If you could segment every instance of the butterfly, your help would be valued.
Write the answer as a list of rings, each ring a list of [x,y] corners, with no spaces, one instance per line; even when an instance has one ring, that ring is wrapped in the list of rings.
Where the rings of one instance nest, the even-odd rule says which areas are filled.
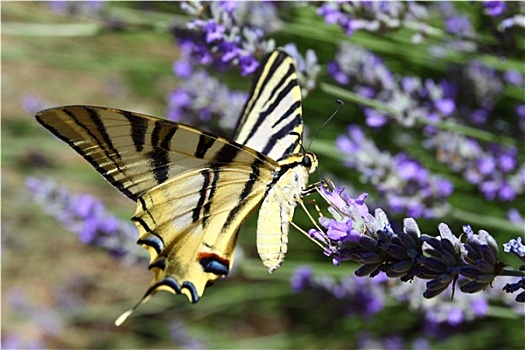
[[[149,269],[154,273],[154,278],[148,290],[136,305],[116,320],[118,326],[139,306],[159,290],[186,295],[193,304],[202,297],[205,287],[228,274],[233,262],[233,253],[241,223],[259,206],[256,241],[258,253],[265,267],[272,272],[280,266],[287,251],[289,225],[296,206],[307,189],[309,175],[317,168],[317,159],[313,153],[304,151],[302,141],[303,128],[301,94],[293,61],[285,52],[277,50],[268,55],[261,65],[231,140],[179,123],[123,110],[83,105],[64,106],[44,110],[36,114],[37,121],[80,154],[119,191],[137,203],[137,209],[132,219],[140,234],[137,242],[150,253]]]

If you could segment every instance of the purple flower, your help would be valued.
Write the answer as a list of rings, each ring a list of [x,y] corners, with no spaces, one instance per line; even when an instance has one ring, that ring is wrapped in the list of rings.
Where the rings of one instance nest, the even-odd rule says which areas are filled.
[[[219,5],[227,12],[231,14],[237,7],[237,1],[219,1]]]
[[[241,75],[245,76],[250,74],[254,72],[258,68],[259,64],[254,58],[254,57],[250,55],[248,56],[243,56],[239,57],[239,64],[241,68]]]
[[[525,225],[525,220],[516,208],[513,208],[508,211],[507,215],[510,222],[519,227],[524,227]]]
[[[179,35],[179,40],[188,41],[193,43],[191,56],[198,60],[203,64],[224,68],[231,64],[240,66],[243,75],[252,74],[256,69],[258,64],[255,58],[270,51],[275,47],[273,41],[264,39],[268,32],[272,32],[281,25],[274,4],[270,2],[224,2],[184,3],[180,7],[188,14],[195,17],[187,23],[187,27],[193,34],[184,36],[185,31]]]
[[[223,62],[229,62],[238,57],[240,50],[237,45],[233,42],[229,41],[223,41],[223,42],[219,44],[219,49],[222,53],[222,58],[221,58]]]
[[[206,34],[206,43],[210,43],[221,40],[226,30],[223,26],[218,24],[214,21],[210,21],[205,24],[204,23],[203,29]]]
[[[386,296],[384,292],[386,279],[377,277],[379,278],[368,279],[351,276],[345,277],[338,282],[327,276],[320,276],[314,275],[311,268],[307,266],[302,266],[295,271],[290,280],[291,288],[297,293],[307,293],[323,301],[324,305],[330,303],[331,299],[335,301],[338,309],[344,312],[345,315],[359,315],[366,318],[372,317],[384,308]]]
[[[504,76],[505,81],[510,84],[518,86],[523,86],[523,85],[525,81],[524,77],[520,72],[513,70],[507,70],[509,71],[505,71]]]
[[[454,112],[455,108],[455,103],[453,99],[449,98],[444,98],[446,99],[441,99],[435,102],[436,109],[440,112],[441,112],[442,115],[447,116],[451,115]]]
[[[525,278],[520,278],[516,283],[512,283],[506,284],[504,288],[502,289],[507,293],[513,293],[522,289],[525,290]],[[523,291],[516,295],[516,299],[514,299],[518,302],[523,303],[525,302],[525,291]]]
[[[462,311],[459,309],[453,309],[449,311],[447,319],[447,323],[453,326],[456,326],[462,323],[463,323],[464,320]]]
[[[339,136],[336,142],[338,149],[349,157],[344,164],[349,167],[357,170],[364,175],[363,179],[368,181],[375,185],[379,192],[387,201],[391,210],[397,213],[405,211],[408,215],[416,217],[433,217],[444,214],[447,210],[446,198],[452,194],[452,184],[448,181],[432,175],[416,161],[408,158],[405,154],[390,155],[386,152],[378,150],[373,141],[367,139],[361,129],[355,125],[349,125],[347,134]]]
[[[489,307],[488,300],[484,298],[477,298],[473,300],[472,299],[471,305],[473,313],[478,317],[480,317],[486,315],[488,311]]]
[[[168,116],[170,120],[189,123],[193,125],[208,124],[218,117],[218,122],[220,126],[226,129],[232,129],[236,122],[247,99],[247,93],[236,91],[231,91],[227,86],[211,76],[201,69],[196,69],[188,79],[181,80],[178,88],[170,93],[168,97]],[[191,120],[192,117],[197,120]]]
[[[176,89],[170,93],[169,100],[169,105],[174,107],[181,108],[189,107],[191,104],[191,97],[188,91],[181,89]]]
[[[105,2],[100,0],[80,1],[71,1],[60,0],[56,1],[51,1],[47,4],[53,12],[60,15],[74,14],[77,15],[81,14],[88,15],[93,14],[98,12],[105,6]]]
[[[516,113],[521,119],[525,119],[525,104],[521,104],[516,107]]]
[[[453,16],[455,17],[450,17],[446,19],[445,23],[445,27],[448,32],[462,37],[473,37],[474,30],[473,29],[470,20],[467,16]]]
[[[415,3],[391,2],[379,1],[375,2],[363,1],[352,1],[350,2],[335,2],[323,3],[317,10],[317,14],[323,17],[327,24],[338,24],[344,31],[348,35],[353,35],[356,31],[363,30],[373,32],[385,32],[389,30],[395,30],[406,25],[413,29],[417,28],[418,32],[415,36],[423,37],[425,33],[433,31],[427,23],[429,15],[428,16],[427,8]]]
[[[501,15],[505,10],[506,9],[506,5],[504,1],[485,1],[484,0],[483,5],[485,8],[485,13],[493,17]]]
[[[177,77],[184,78],[189,78],[191,75],[193,71],[193,65],[187,60],[183,60],[181,59],[173,63],[173,69],[172,67],[173,72]]]
[[[509,252],[514,254],[521,258],[525,261],[525,245],[523,245],[522,241],[522,237],[517,237],[516,239],[512,239],[507,243],[503,244],[504,250],[504,251],[508,253]]]
[[[324,17],[325,22],[328,24],[336,24],[339,20],[339,19],[342,15],[336,7],[332,6],[330,5],[332,4],[325,4],[321,6],[316,11],[318,15]]]
[[[489,116],[489,112],[487,110],[483,109],[477,109],[472,112],[470,117],[473,122],[477,124],[482,124],[486,122]]]
[[[23,96],[22,105],[25,111],[31,114],[34,114],[39,111],[45,108],[45,107],[40,99],[34,95],[31,94]]]
[[[516,193],[514,189],[511,185],[506,182],[503,181],[500,185],[498,191],[498,198],[503,201],[511,201],[515,199],[516,197]]]
[[[330,239],[338,241],[344,241],[348,240],[353,241],[359,241],[359,234],[355,231],[352,230],[352,220],[348,219],[341,222],[335,220],[331,220],[324,225],[327,230],[327,235]]]
[[[370,108],[367,108],[363,111],[366,117],[366,124],[372,128],[377,127],[381,127],[385,125],[388,120],[387,116],[386,116],[382,113]]]
[[[290,279],[290,283],[291,287],[294,292],[298,293],[303,291],[310,286],[312,280],[313,274],[312,269],[308,266],[301,266],[295,271]]]
[[[335,81],[342,85],[346,85],[348,84],[350,80],[349,76],[342,71],[341,70],[338,64],[332,61],[328,63],[327,68],[327,72],[332,76]]]
[[[28,178],[25,185],[33,194],[37,202],[44,206],[47,213],[54,217],[67,229],[75,233],[82,243],[99,246],[107,250],[116,257],[122,257],[131,261],[142,261],[146,258],[139,252],[140,248],[135,244],[137,233],[136,228],[129,221],[123,222],[106,212],[103,204],[92,196],[85,194],[76,195],[71,193],[66,189],[60,187],[52,181],[33,178]]]
[[[490,174],[495,171],[496,166],[495,159],[492,157],[486,156],[478,159],[478,170],[479,170],[481,174],[486,175]]]

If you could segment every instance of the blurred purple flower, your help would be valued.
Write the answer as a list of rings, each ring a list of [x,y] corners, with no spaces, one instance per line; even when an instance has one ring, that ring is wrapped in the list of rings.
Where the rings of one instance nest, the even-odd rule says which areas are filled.
[[[218,24],[215,21],[211,21],[204,24],[203,29],[206,34],[206,42],[209,43],[216,42],[214,41],[219,41],[223,36],[226,30],[223,26]]]
[[[418,31],[413,38],[413,43],[415,37],[423,38],[426,34],[436,31],[427,23],[430,16],[426,7],[416,3],[410,2],[362,1],[349,1],[345,2],[337,1],[335,2],[323,2],[317,9],[317,14],[323,18],[327,24],[338,24],[347,35],[352,35],[357,31],[362,30],[372,32],[385,32],[389,30],[396,30],[406,26]]]
[[[470,21],[469,17],[464,15],[460,15],[456,16],[451,16],[445,19],[445,27],[448,32],[455,35],[462,37],[470,38],[474,37],[474,30]]]
[[[293,291],[297,293],[302,292],[307,289],[310,285],[310,281],[312,280],[313,274],[312,269],[308,266],[301,266],[293,273],[290,279],[290,284]]]
[[[404,212],[408,215],[415,217],[438,217],[444,215],[448,210],[447,198],[453,193],[453,186],[448,180],[432,175],[416,161],[403,154],[392,155],[385,151],[379,150],[372,140],[366,138],[362,130],[356,125],[349,125],[347,134],[339,136],[336,141],[336,146],[347,158],[344,164],[349,167],[357,170],[362,176],[361,181],[373,184],[379,192],[382,197],[386,199],[390,209],[396,213]]]
[[[455,108],[455,103],[453,99],[449,98],[446,98],[438,100],[435,103],[436,109],[444,116],[448,116],[452,114],[454,112]]]
[[[193,65],[186,60],[179,60],[173,63],[173,71],[175,75],[181,78],[189,78],[191,75],[193,71]]]
[[[241,68],[241,75],[245,76],[255,72],[255,71],[259,65],[259,64],[255,59],[253,56],[249,55],[247,56],[243,56],[239,57],[239,65]]]
[[[367,318],[371,317],[383,309],[385,305],[385,285],[386,279],[379,277],[373,279],[350,276],[344,278],[339,282],[326,276],[320,276],[314,275],[310,267],[306,266],[302,266],[295,271],[290,280],[291,288],[297,293],[308,293],[326,302],[330,302],[325,295],[330,295],[336,303],[338,310],[343,311],[345,315],[358,315]]]
[[[483,1],[483,5],[485,9],[485,13],[493,17],[501,15],[504,11],[505,11],[506,7],[505,1]]]
[[[85,14],[83,15],[97,13],[106,5],[104,1],[100,0],[78,1],[57,0],[53,1],[49,1],[48,4],[50,10],[59,15],[65,15],[72,14],[74,15]]]
[[[22,102],[22,106],[25,111],[30,114],[34,114],[39,111],[45,108],[44,104],[42,102],[37,96],[30,94],[24,96]]]
[[[386,115],[375,110],[371,108],[367,108],[363,110],[363,111],[366,118],[366,123],[369,127],[374,128],[381,127],[385,125],[387,123],[388,119]]]
[[[170,338],[173,343],[178,345],[182,349],[204,349],[209,348],[200,336],[199,338],[190,335],[187,329],[188,327],[181,321],[172,321],[169,326]]]
[[[179,40],[190,41],[194,44],[191,48],[193,57],[198,56],[202,64],[214,64],[221,67],[226,63],[240,66],[243,75],[252,74],[256,69],[258,64],[255,57],[273,50],[275,46],[273,41],[264,39],[265,34],[272,32],[281,25],[275,9],[275,5],[271,2],[235,2],[225,1],[204,3],[206,2],[183,2],[180,7],[188,14],[196,17],[187,23],[187,27],[193,34],[187,35],[183,31],[177,35]]]
[[[133,224],[127,221],[121,221],[107,212],[102,203],[90,195],[84,194],[76,195],[61,187],[50,180],[39,179],[30,177],[26,181],[26,186],[32,193],[37,203],[43,205],[46,213],[54,217],[67,229],[75,233],[82,243],[99,246],[110,252],[113,256],[125,259],[130,262],[143,262],[146,258],[139,246],[135,244],[137,236],[137,231]]]
[[[525,220],[516,208],[513,208],[509,210],[507,214],[509,221],[518,227],[525,227]]]
[[[516,107],[516,112],[520,119],[525,119],[525,104],[521,104]]]
[[[525,79],[523,75],[519,72],[515,70],[507,70],[509,71],[505,71],[504,76],[505,81],[510,84],[513,85],[519,86],[523,86],[525,82]]]
[[[518,168],[518,150],[514,147],[504,147],[492,144],[485,151],[476,140],[467,138],[463,136],[449,132],[440,132],[432,135],[425,141],[426,147],[435,149],[438,156],[438,161],[446,164],[455,172],[461,172],[467,181],[477,186],[486,199],[493,200],[511,201],[519,195],[525,192],[525,179],[520,178],[525,170],[525,166]]]
[[[393,112],[378,111],[367,106],[361,106],[366,117],[367,125],[377,128],[384,126],[388,122],[394,121],[406,127],[411,127],[417,122],[422,122],[426,124],[429,120],[433,124],[448,118],[456,111],[456,105],[452,95],[455,89],[448,81],[435,82],[430,79],[423,80],[418,77],[399,77],[394,75],[382,61],[380,57],[358,46],[344,42],[340,44],[334,60],[328,63],[327,70],[331,77],[337,82],[365,97],[376,100],[389,107]]]
[[[168,118],[173,121],[189,123],[195,126],[210,124],[210,122],[218,122],[219,126],[224,129],[233,129],[237,120],[248,97],[247,93],[236,91],[231,91],[226,85],[221,83],[202,69],[196,69],[188,79],[181,80],[178,88],[172,91],[168,97]]]

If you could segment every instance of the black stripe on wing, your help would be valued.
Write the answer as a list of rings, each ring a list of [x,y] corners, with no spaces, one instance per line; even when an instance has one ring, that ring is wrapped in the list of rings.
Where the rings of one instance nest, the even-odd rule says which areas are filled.
[[[276,51],[266,56],[261,63],[257,71],[253,80],[248,99],[245,104],[241,115],[235,128],[234,135],[238,135],[245,124],[247,119],[260,96],[279,67],[287,56],[284,52]],[[262,75],[268,63],[275,55],[277,55],[273,61],[271,66],[264,77]],[[253,133],[258,127],[264,119],[258,118],[253,127],[251,133]],[[257,94],[255,93],[259,85],[261,86],[258,90]],[[264,79],[261,84],[260,79]]]
[[[67,137],[59,130],[42,118],[47,111],[42,111],[36,115],[37,121],[57,137],[66,143],[91,164],[104,178],[125,195],[134,201],[138,198],[135,193],[126,188],[123,183],[115,179],[113,175],[107,172],[107,169],[103,168],[94,158],[87,154],[85,150],[74,143],[76,142]],[[66,107],[61,110],[66,114],[80,127],[89,135],[93,138],[97,144],[103,151],[106,157],[113,162],[118,172],[123,173],[117,162],[114,158],[115,157],[120,159],[120,155],[117,149],[113,147],[110,139],[108,136],[96,110],[89,108],[85,108],[89,117],[97,127],[97,131],[102,135],[105,140],[101,142],[96,135],[92,132],[90,128],[83,124],[71,109]],[[108,153],[108,147],[112,151]]]
[[[285,83],[294,72],[293,66],[290,66],[288,71],[274,87],[270,95],[269,101],[273,101],[267,108],[259,113],[256,121],[253,125],[251,131],[247,137],[243,142],[248,143],[255,135],[261,126],[269,116],[276,112],[277,107],[281,104],[285,96],[290,95],[291,90],[298,85],[297,80],[292,79],[284,86]],[[279,119],[272,124],[272,128],[280,123],[284,118],[288,117],[298,110],[301,106],[301,102],[296,100]],[[267,80],[261,87],[260,92],[267,88]],[[293,119],[299,119],[299,123],[301,121],[301,117],[299,113]],[[276,98],[274,97],[278,90],[281,90]],[[252,113],[252,109],[246,113]]]
[[[146,133],[148,124],[146,120],[138,116],[133,113],[126,111],[122,111],[122,115],[127,119],[131,127],[131,135],[133,143],[137,152],[141,152],[143,151],[146,139]]]
[[[160,184],[168,180],[170,161],[169,151],[173,136],[174,136],[178,128],[177,124],[172,124],[162,123],[161,121],[157,121],[151,135],[151,144],[154,149],[146,154],[151,160],[151,167],[153,171],[153,174],[158,184]]]
[[[271,136],[265,146],[260,152],[264,154],[269,154],[278,143],[282,139],[286,137],[290,137],[291,132],[298,126],[302,124],[301,118],[293,118],[289,123],[285,125],[279,130],[273,134]],[[290,155],[297,147],[302,141],[300,135],[298,135],[295,142],[291,143],[282,153],[281,158],[275,160],[278,161]]]
[[[252,171],[249,177],[249,181],[246,181],[242,191],[239,196],[237,204],[230,212],[223,228],[222,227],[222,231],[226,231],[230,224],[246,204],[252,193],[253,188],[256,182],[260,176],[260,167],[262,163],[260,160],[256,160],[251,166]]]

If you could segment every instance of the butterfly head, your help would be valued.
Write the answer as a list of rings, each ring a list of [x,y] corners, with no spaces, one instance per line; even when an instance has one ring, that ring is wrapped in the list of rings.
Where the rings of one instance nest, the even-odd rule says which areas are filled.
[[[304,154],[304,155],[301,162],[303,166],[307,169],[309,173],[313,173],[317,168],[318,164],[317,158],[314,153],[310,152],[308,152]]]

